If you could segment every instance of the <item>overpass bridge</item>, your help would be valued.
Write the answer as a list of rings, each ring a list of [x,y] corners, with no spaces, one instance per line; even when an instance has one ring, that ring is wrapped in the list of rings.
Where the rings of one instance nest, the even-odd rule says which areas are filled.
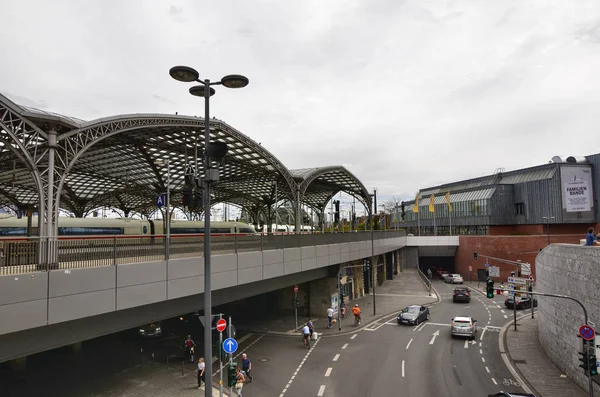
[[[152,245],[137,239],[112,237],[108,239],[79,239],[59,240],[57,267],[48,268],[42,264],[28,263],[14,264],[0,267],[0,362],[134,327],[143,323],[176,316],[182,313],[197,311],[203,304],[203,248],[199,237],[164,245],[165,241],[158,239]],[[212,269],[213,305],[220,305],[293,285],[335,276],[340,264],[362,264],[362,260],[375,254],[379,267],[388,266],[388,278],[398,269],[417,266],[407,253],[410,249],[437,250],[441,252],[452,252],[458,244],[458,237],[407,237],[403,230],[347,233],[275,235],[213,239]],[[4,240],[5,247],[11,240]],[[379,283],[383,282],[381,271]]]

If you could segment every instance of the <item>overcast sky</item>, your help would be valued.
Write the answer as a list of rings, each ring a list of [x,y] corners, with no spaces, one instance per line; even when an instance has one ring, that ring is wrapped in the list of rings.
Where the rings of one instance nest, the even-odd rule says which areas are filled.
[[[211,102],[211,113],[262,144],[291,168],[343,164],[372,190],[376,186],[381,198],[412,199],[417,189],[493,173],[499,167],[510,170],[547,163],[553,155],[586,155],[600,152],[600,0],[491,0],[431,1],[423,0],[321,1],[144,1],[2,0],[0,91],[16,102],[89,120],[121,113],[175,113],[203,116],[203,100],[187,94],[188,85],[170,79],[168,69],[179,64],[193,66],[206,78],[216,80],[227,74],[240,73],[250,78],[250,86],[240,90],[219,89]]]

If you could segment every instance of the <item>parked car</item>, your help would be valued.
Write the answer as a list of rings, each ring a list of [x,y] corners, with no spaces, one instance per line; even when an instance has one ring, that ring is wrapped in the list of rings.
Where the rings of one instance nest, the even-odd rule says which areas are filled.
[[[460,336],[464,336],[469,337],[474,340],[476,336],[477,330],[477,320],[470,317],[457,316],[452,319],[451,330],[451,337]]]
[[[533,394],[515,393],[511,393],[502,391],[501,392],[494,394],[489,394],[488,397],[537,397]]]
[[[454,303],[459,302],[465,302],[469,303],[470,301],[470,292],[469,288],[463,287],[458,287],[454,289],[453,294],[453,301]]]
[[[450,279],[450,283],[455,284],[463,284],[464,281],[463,280],[462,276],[459,274],[452,274]]]
[[[438,272],[439,276],[441,280],[445,280],[446,275],[447,275],[451,274],[447,271],[439,269]]]
[[[156,321],[142,326],[139,329],[138,333],[140,337],[145,338],[154,338],[161,337],[162,335],[162,326],[160,321]]]
[[[527,308],[531,308],[531,298],[527,297],[517,297],[516,304],[516,309],[519,310],[525,309]],[[513,309],[514,302],[514,298],[512,297],[507,298],[504,303],[507,309]],[[533,298],[533,306],[537,308],[538,304],[537,299]]]
[[[429,308],[424,306],[414,305],[410,305],[403,309],[399,314],[397,318],[398,324],[408,324],[417,325],[423,321],[430,319],[430,313]]]
[[[449,283],[451,282],[453,275],[453,274],[448,273],[443,276],[444,282]]]

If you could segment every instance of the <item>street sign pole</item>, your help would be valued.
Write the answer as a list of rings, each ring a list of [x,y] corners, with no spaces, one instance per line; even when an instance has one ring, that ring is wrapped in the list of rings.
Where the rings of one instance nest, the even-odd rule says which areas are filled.
[[[216,356],[219,358],[220,367],[220,371],[219,392],[219,397],[223,397],[223,361],[221,360],[222,354],[222,352],[218,352],[220,353]],[[219,332],[219,340],[220,344],[219,349],[223,350],[223,337],[222,332]],[[223,316],[222,312],[219,315],[219,319],[222,320]]]
[[[295,328],[297,331],[298,327],[298,309],[297,305],[298,295],[298,287],[296,284],[294,287],[294,299],[295,317]]]
[[[231,335],[232,323],[231,316],[229,316],[229,323],[228,334],[228,338],[230,338],[233,336]],[[232,354],[233,353],[229,354],[229,366],[231,366],[233,362],[232,359]],[[232,386],[229,386],[229,396],[233,396],[232,391]]]

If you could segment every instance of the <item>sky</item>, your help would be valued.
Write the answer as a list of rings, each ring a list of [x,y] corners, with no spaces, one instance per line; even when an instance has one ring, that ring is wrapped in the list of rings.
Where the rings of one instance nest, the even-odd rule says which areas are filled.
[[[174,113],[203,116],[203,99],[188,95],[189,84],[173,81],[167,72],[174,65],[190,65],[199,71],[202,78],[217,80],[228,74],[244,74],[251,83],[240,91],[220,87],[211,101],[211,113],[272,151],[290,169],[343,164],[371,190],[376,187],[380,201],[413,199],[417,190],[442,184],[491,174],[500,167],[507,171],[543,164],[556,155],[587,155],[599,152],[600,96],[600,2],[596,0],[453,0],[235,1],[129,1],[4,0],[0,53],[0,92],[18,103],[88,120],[124,113]]]

